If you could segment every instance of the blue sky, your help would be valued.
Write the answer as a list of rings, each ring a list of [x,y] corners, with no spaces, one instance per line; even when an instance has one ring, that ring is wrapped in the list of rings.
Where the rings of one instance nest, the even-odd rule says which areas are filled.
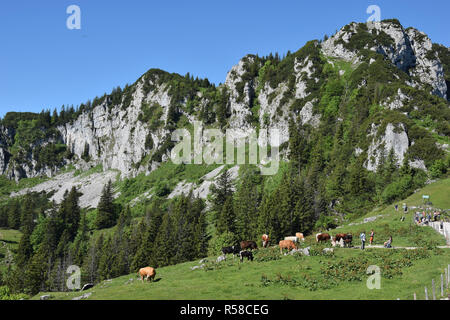
[[[245,55],[249,53],[264,55],[274,52],[296,51],[310,39],[322,39],[324,34],[330,35],[351,21],[365,22],[370,15],[365,12],[368,6],[374,4],[380,6],[382,19],[398,18],[404,27],[413,26],[428,34],[433,41],[449,46],[449,20],[450,4],[449,0],[417,1],[413,0],[379,1],[352,0],[340,1],[302,1],[228,0],[224,1],[206,0],[179,1],[171,0],[160,1],[146,0],[109,1],[99,0],[53,0],[39,1],[9,0],[0,2],[0,117],[9,111],[27,111],[38,112],[44,109],[59,108],[63,105],[77,105],[127,83],[132,83],[150,68],[160,68],[167,71],[207,78],[216,83],[224,82],[227,71]],[[66,26],[67,15],[66,8],[73,3],[81,8],[81,30],[69,30]]]

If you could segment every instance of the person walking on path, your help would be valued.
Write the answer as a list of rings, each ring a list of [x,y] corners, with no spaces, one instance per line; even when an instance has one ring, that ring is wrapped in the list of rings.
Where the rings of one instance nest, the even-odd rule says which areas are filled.
[[[370,235],[370,240],[369,241],[370,245],[372,245],[374,238],[374,232],[372,228]]]
[[[365,245],[366,237],[364,230],[360,235],[361,243],[361,249],[363,250],[365,249]]]

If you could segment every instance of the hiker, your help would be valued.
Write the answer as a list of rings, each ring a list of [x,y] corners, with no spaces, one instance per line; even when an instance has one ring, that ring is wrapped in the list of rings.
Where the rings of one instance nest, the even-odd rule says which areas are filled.
[[[392,236],[390,236],[388,241],[385,242],[384,245],[385,248],[391,248],[392,246]]]
[[[398,211],[398,204],[395,204],[395,210]]]
[[[360,234],[361,244],[361,249],[364,250],[365,246],[366,236],[364,231]]]
[[[370,245],[372,245],[374,238],[374,232],[372,228],[370,235]]]

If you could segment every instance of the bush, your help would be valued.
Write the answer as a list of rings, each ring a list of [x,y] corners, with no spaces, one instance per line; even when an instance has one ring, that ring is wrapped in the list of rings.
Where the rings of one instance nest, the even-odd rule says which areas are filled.
[[[397,199],[405,198],[407,195],[411,187],[412,183],[412,177],[408,175],[403,177],[396,181],[388,185],[383,191],[381,195],[382,201],[385,203],[390,203],[396,200]]]
[[[282,256],[279,251],[279,247],[272,247],[270,248],[262,248],[256,251],[254,257],[256,262],[262,262],[278,260],[282,258]]]
[[[212,255],[218,255],[222,254],[222,248],[225,247],[229,246],[236,245],[239,243],[238,238],[234,233],[229,232],[225,232],[217,236],[215,236],[210,240],[209,249],[209,254]]]
[[[27,299],[29,298],[27,295],[23,294],[15,294],[11,293],[10,289],[6,286],[0,286],[0,300],[14,300]]]
[[[431,178],[438,178],[443,175],[447,173],[449,165],[448,161],[442,160],[443,159],[440,159],[436,160],[430,169],[430,172]]]

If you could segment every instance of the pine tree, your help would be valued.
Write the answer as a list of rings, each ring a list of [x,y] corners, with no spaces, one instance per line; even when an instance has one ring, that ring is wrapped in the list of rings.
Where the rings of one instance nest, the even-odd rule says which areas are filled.
[[[193,260],[197,254],[194,240],[194,231],[196,220],[194,213],[191,209],[191,202],[192,192],[189,197],[181,196],[176,203],[174,207],[174,215],[175,229],[175,241],[178,245],[176,248],[176,252],[174,258],[175,263],[181,263],[187,261]]]
[[[226,200],[224,204],[220,213],[217,225],[217,231],[219,234],[227,232],[233,233],[233,235],[236,231],[236,219],[234,211],[233,197],[229,196]]]
[[[27,228],[26,227],[19,243],[17,254],[15,259],[16,263],[19,268],[24,268],[27,264],[33,254],[33,248],[30,239],[31,233],[31,229]]]
[[[155,240],[155,247],[156,265],[158,267],[166,266],[172,263],[176,248],[174,244],[176,243],[174,238],[173,229],[173,223],[169,213],[165,213],[162,218],[162,223]]]
[[[100,257],[98,264],[98,275],[100,280],[103,280],[111,278],[112,262],[114,258],[112,250],[112,241],[111,237],[108,237],[103,246],[101,250]]]
[[[75,264],[80,266],[83,262],[83,258],[84,258],[87,252],[89,243],[88,244],[89,240],[88,228],[86,218],[86,214],[83,214],[81,220],[78,232],[75,238],[73,243],[72,254],[74,261]]]
[[[207,232],[207,227],[206,214],[204,211],[205,205],[202,199],[197,198],[193,201],[191,211],[192,209],[193,214],[196,218],[194,230],[194,243],[196,247],[196,257],[205,257],[207,254],[208,246],[208,242],[209,238]]]
[[[131,210],[129,205],[123,210],[122,210],[119,216],[118,222],[117,224],[120,229],[125,227],[129,227],[131,222]]]
[[[88,254],[84,261],[84,268],[86,271],[88,279],[92,283],[96,283],[99,278],[98,273],[99,261],[102,254],[104,243],[104,237],[101,233],[95,242],[96,243],[92,243],[88,251]]]
[[[257,187],[261,182],[261,176],[257,173],[249,169],[243,175],[241,184],[236,193],[234,199],[236,218],[236,232],[240,239],[255,239],[258,233],[257,227],[258,213],[261,200],[261,194]]]
[[[212,205],[212,210],[214,214],[215,219],[214,220],[216,228],[220,218],[220,215],[227,199],[233,195],[233,188],[228,170],[225,170],[219,177],[215,185],[211,185]]]
[[[62,220],[64,229],[67,230],[68,236],[69,241],[73,241],[77,233],[78,228],[80,219],[80,214],[81,210],[79,206],[79,199],[81,195],[76,189],[74,185],[69,193],[66,192],[63,200],[60,206],[60,211],[58,215]]]
[[[112,183],[110,179],[103,189],[102,193],[97,209],[96,225],[98,229],[108,228],[114,226],[116,222],[116,216],[115,209],[113,201],[113,196]]]
[[[9,228],[17,230],[20,228],[20,206],[18,200],[12,200],[8,206],[8,224]]]
[[[25,274],[25,279],[24,284],[26,288],[26,293],[29,293],[30,295],[34,295],[41,291],[45,291],[47,287],[48,270],[47,259],[44,252],[39,250],[31,259],[26,269]]]

